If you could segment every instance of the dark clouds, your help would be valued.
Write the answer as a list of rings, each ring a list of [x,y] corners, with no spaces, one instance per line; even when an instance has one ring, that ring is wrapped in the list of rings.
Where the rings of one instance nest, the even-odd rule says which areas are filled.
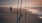
[[[14,4],[18,3],[17,2],[17,0],[0,0],[0,6],[5,6],[3,5],[7,6],[8,4],[8,6]]]

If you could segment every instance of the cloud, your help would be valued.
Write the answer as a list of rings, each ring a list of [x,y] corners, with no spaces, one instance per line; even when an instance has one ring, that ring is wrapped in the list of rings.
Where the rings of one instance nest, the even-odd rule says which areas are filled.
[[[42,7],[42,0],[26,0],[26,7]],[[7,6],[12,5],[12,7],[16,5],[17,5],[18,1],[18,0],[0,0],[0,5],[3,6]],[[25,0],[22,0],[22,8],[23,7],[25,7]],[[21,0],[19,0],[19,7],[20,7],[21,1]]]

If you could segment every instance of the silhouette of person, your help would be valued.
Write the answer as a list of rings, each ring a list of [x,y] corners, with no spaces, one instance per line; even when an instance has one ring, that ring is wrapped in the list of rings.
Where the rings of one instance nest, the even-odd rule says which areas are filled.
[[[1,7],[1,12],[3,12],[3,9]]]
[[[12,12],[12,7],[10,7],[10,11]]]

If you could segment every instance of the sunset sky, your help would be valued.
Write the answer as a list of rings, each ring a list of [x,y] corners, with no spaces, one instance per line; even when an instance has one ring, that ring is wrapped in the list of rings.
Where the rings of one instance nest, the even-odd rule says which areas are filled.
[[[0,7],[17,7],[18,0],[0,0]],[[42,7],[42,0],[26,0],[26,7]],[[25,7],[25,0],[22,0],[22,8],[23,7]],[[19,6],[20,8],[21,0],[19,0]]]

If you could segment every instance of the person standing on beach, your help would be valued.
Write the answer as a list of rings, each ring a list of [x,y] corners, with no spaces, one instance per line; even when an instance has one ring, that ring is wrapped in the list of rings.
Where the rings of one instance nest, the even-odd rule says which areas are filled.
[[[12,12],[12,7],[10,7],[10,11]]]

